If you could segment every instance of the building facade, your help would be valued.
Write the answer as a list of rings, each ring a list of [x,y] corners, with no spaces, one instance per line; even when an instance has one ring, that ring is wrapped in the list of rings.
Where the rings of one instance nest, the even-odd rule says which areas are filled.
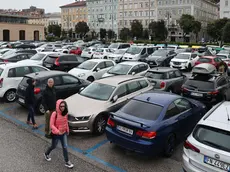
[[[39,16],[43,16],[45,14],[45,10],[40,8],[38,8],[34,6],[30,6],[30,8],[26,9],[22,9],[22,12],[26,13],[30,13],[35,14]]]
[[[88,12],[87,8],[86,3],[85,1],[77,1],[75,2],[70,4],[64,5],[60,7],[61,9],[61,21],[62,29],[66,30],[67,31],[71,29],[74,31],[75,30],[75,26],[78,22],[82,21],[87,22],[87,18]]]
[[[118,6],[118,1],[120,0],[87,0],[88,16],[88,24],[90,28],[91,31],[96,31],[94,32],[99,33],[101,28],[108,30],[110,29],[115,32],[116,35],[118,35],[118,24],[117,20]]]
[[[230,0],[220,0],[220,18],[225,18],[223,17],[230,18]]]

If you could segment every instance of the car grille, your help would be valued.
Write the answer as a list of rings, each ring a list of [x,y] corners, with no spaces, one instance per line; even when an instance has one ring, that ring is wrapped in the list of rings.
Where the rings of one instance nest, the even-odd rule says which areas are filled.
[[[174,65],[181,65],[181,63],[179,62],[173,62]]]

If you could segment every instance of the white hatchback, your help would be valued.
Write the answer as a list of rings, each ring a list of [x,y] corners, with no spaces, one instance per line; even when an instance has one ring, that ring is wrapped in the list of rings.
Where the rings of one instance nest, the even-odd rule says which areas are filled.
[[[93,58],[93,55],[96,50],[96,48],[94,47],[88,47],[90,48],[86,48],[82,51],[81,56],[81,57],[86,58],[91,58],[89,59]]]
[[[230,101],[226,101],[220,103],[216,105],[208,112],[206,114],[199,122],[192,133],[188,138],[184,144],[183,161],[183,170],[187,172],[219,172],[230,171],[230,111]]]
[[[113,54],[113,50],[111,50],[107,48],[100,48],[98,49],[94,52],[93,57],[95,59],[107,59],[112,52]]]
[[[81,79],[87,80],[91,82],[95,81],[93,80],[101,79],[104,74],[112,67],[115,66],[116,63],[114,61],[105,59],[91,59],[84,62],[77,67],[72,69],[67,73],[69,73]]]
[[[4,98],[7,102],[11,102],[15,101],[16,97],[16,91],[19,84],[24,76],[25,75],[31,73],[33,73],[42,71],[46,71],[50,70],[46,68],[35,64],[31,65],[15,63],[9,63],[5,64],[1,64],[0,67],[0,98]]]

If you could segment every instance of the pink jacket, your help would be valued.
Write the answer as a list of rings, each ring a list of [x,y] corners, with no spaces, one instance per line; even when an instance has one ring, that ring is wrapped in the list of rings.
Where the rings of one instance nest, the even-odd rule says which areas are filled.
[[[58,135],[59,135],[59,132],[64,133],[69,133],[68,118],[68,114],[64,116],[62,116],[61,112],[59,107],[62,101],[65,101],[61,99],[59,99],[56,103],[56,111],[53,112],[50,119],[50,127],[53,134]],[[57,111],[57,115],[56,113]]]

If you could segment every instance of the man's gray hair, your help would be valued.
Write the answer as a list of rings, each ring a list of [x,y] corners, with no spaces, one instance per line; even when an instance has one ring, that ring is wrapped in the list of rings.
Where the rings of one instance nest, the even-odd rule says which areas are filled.
[[[48,83],[50,81],[54,82],[54,79],[53,78],[49,78],[47,82]]]

